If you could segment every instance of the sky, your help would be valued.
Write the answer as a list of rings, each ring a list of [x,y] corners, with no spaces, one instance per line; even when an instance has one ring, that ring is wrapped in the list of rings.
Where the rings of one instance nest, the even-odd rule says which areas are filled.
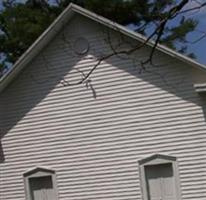
[[[187,14],[190,17],[192,17],[198,20],[198,26],[197,26],[195,31],[189,34],[187,39],[188,39],[189,42],[193,42],[205,34],[206,34],[206,6],[201,9],[200,10],[191,12]],[[206,65],[206,37],[205,37],[196,43],[188,44],[188,48],[190,52],[194,52],[197,57],[197,61],[201,63]],[[190,1],[190,2],[186,7],[185,9],[197,7],[198,5],[199,4],[195,2],[206,3],[206,0],[200,0],[198,1]]]
[[[187,38],[188,44],[188,50],[189,52],[193,52],[196,56],[197,61],[201,63],[206,65],[206,37],[205,37],[198,42],[194,43],[195,39],[196,40],[205,34],[206,34],[206,5],[205,7],[197,11],[192,11],[187,13],[186,16],[187,17],[191,17],[198,20],[198,26],[197,26],[195,31],[189,34]],[[206,0],[190,0],[188,4],[186,5],[185,9],[188,9],[193,8],[198,6],[198,2],[202,3],[206,3]],[[16,0],[19,2],[25,2],[25,0]],[[176,21],[175,20],[170,24],[174,24],[175,26]],[[54,0],[48,0],[52,3],[56,1]],[[1,9],[1,4],[3,0],[0,0],[0,7]]]

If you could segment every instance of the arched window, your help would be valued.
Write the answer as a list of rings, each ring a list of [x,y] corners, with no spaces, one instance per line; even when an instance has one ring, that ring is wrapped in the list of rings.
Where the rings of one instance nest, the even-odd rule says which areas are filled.
[[[177,161],[176,157],[166,155],[156,154],[151,156],[150,156],[139,161],[140,171],[140,175],[142,188],[143,198],[145,200],[181,200],[180,189],[179,177]]]
[[[57,191],[56,178],[55,171],[44,167],[37,167],[28,171],[23,174],[24,178],[25,185],[26,199],[29,200],[57,200]]]

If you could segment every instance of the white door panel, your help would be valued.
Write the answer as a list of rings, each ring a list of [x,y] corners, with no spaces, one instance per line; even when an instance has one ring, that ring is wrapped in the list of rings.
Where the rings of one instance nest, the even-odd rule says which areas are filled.
[[[48,176],[44,177],[33,178],[30,180],[30,184],[31,196],[32,200],[56,200],[52,183],[52,180],[50,176]]]
[[[151,200],[177,200],[175,196],[176,196],[175,191],[175,185],[173,172],[171,164],[159,164],[157,165],[153,165],[147,166],[146,165],[145,170],[147,185],[148,199]]]

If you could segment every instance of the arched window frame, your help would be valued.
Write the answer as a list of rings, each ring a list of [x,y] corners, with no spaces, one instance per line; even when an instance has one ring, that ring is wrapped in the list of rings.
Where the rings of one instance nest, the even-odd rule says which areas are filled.
[[[160,154],[154,154],[150,156],[142,159],[137,162],[139,162],[140,176],[140,180],[142,192],[143,200],[149,200],[148,197],[147,184],[146,180],[145,167],[151,165],[168,164],[172,164],[172,167],[174,175],[175,184],[176,198],[177,200],[181,200],[180,180],[179,177],[178,163],[177,158],[173,156]]]
[[[55,194],[55,198],[58,199],[57,184],[56,179],[56,175],[55,171],[46,167],[39,166],[31,169],[27,171],[23,174],[24,179],[25,191],[26,196],[26,200],[32,200],[30,188],[29,181],[30,178],[37,178],[50,176],[52,181],[53,189]]]

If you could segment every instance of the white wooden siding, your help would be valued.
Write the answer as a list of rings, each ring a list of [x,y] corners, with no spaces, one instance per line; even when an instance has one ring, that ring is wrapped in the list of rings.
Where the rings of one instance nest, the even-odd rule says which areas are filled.
[[[172,58],[161,54],[156,55],[156,59],[163,67],[151,68],[152,72],[139,73],[139,69],[133,66],[138,64],[130,59],[119,59],[114,57],[103,62],[91,77],[93,90],[84,85],[64,86],[60,83],[63,76],[67,80],[78,80],[79,76],[72,67],[87,71],[95,64],[95,58],[110,51],[105,41],[105,29],[99,25],[77,15],[63,32],[69,37],[68,43],[63,42],[60,33],[44,51],[21,74],[0,96],[0,121],[2,138],[1,143],[4,155],[4,162],[0,162],[0,200],[23,200],[25,196],[24,192],[23,173],[29,169],[39,165],[48,166],[56,171],[59,196],[59,200],[82,200],[86,199],[119,200],[141,200],[141,195],[138,160],[154,153],[163,153],[178,157],[182,197],[183,200],[206,200],[206,126],[204,109],[206,104],[195,92],[192,83],[191,67],[186,66]],[[69,45],[79,36],[85,36],[90,41],[90,52],[84,58],[76,56]],[[143,49],[134,56],[140,60],[147,57],[148,49]]]

